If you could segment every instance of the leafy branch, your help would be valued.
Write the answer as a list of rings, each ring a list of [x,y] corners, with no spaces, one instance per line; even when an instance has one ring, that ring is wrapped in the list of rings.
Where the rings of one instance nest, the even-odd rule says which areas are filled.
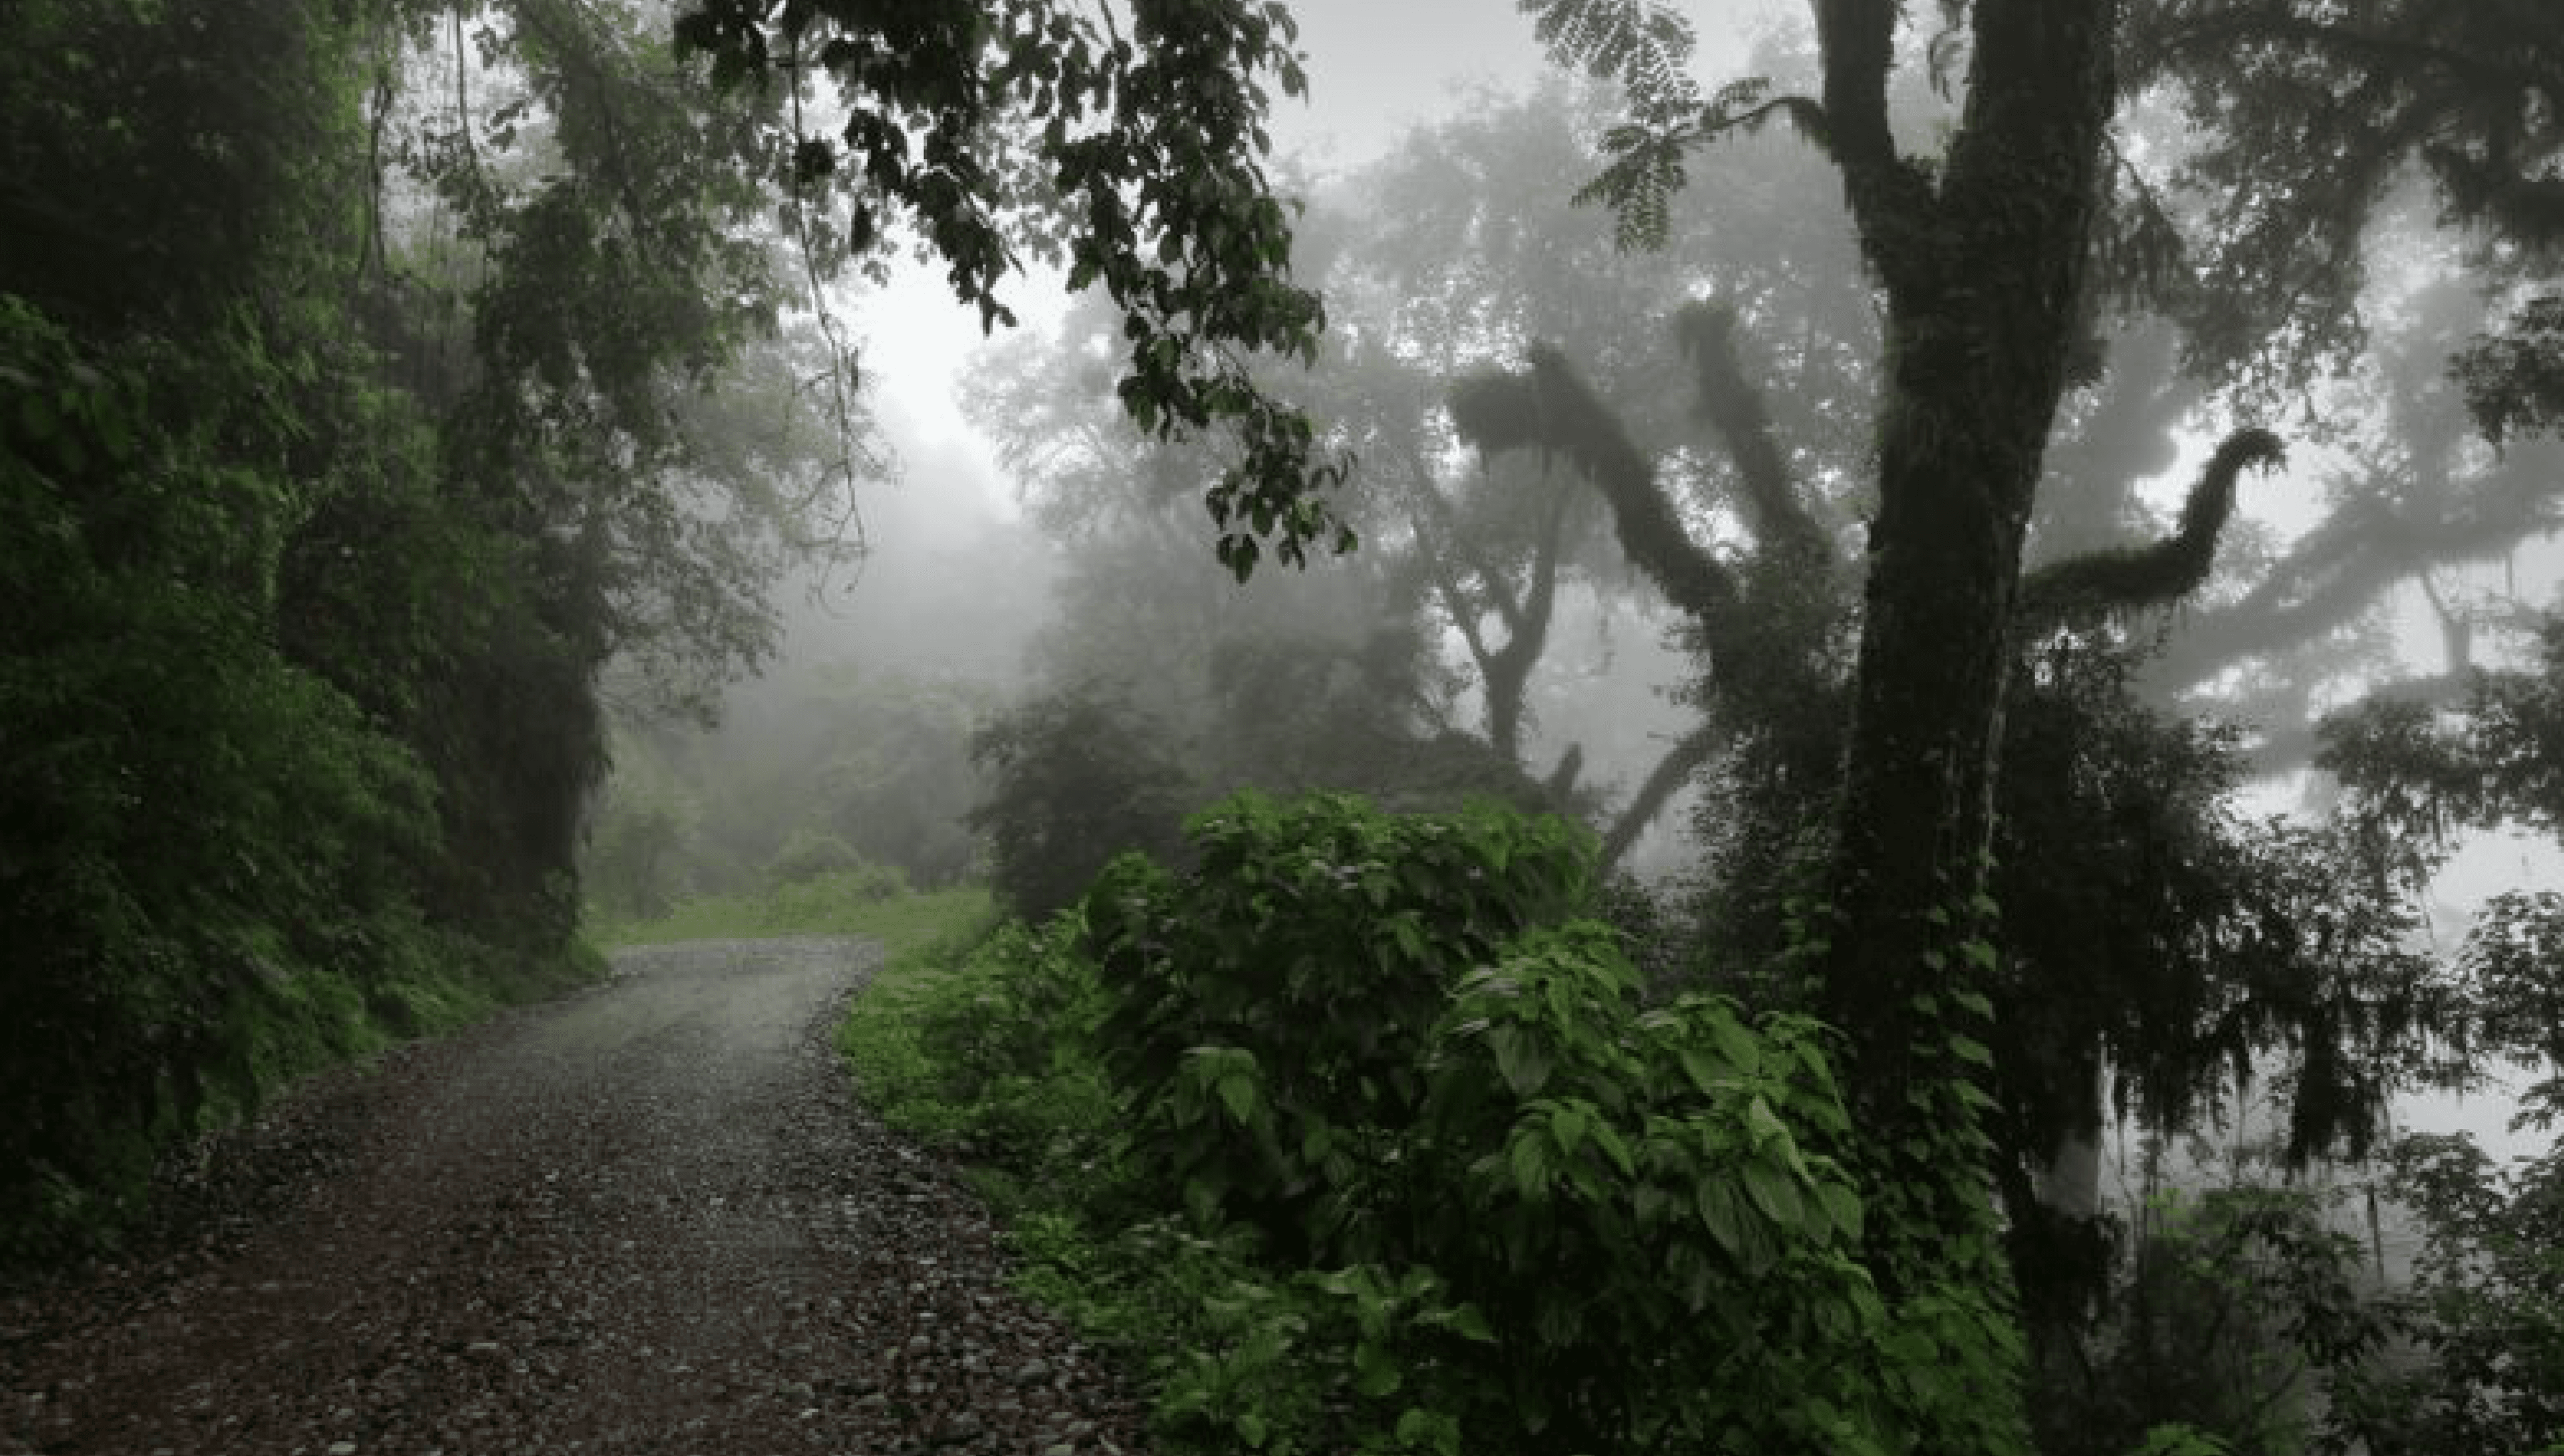
[[[1355,533],[1326,498],[1349,474],[1350,460],[1323,456],[1306,413],[1274,396],[1246,367],[1255,353],[1313,360],[1325,317],[1317,295],[1290,282],[1291,219],[1263,172],[1268,76],[1292,97],[1305,91],[1293,20],[1279,3],[1209,0],[1181,8],[1138,5],[1128,27],[1066,0],[1015,0],[991,13],[974,6],[883,7],[845,0],[786,7],[779,18],[757,0],[701,0],[676,23],[680,51],[709,57],[715,81],[735,87],[760,83],[808,46],[850,109],[838,139],[789,137],[798,176],[833,178],[850,199],[849,248],[873,247],[886,219],[906,218],[944,262],[955,297],[977,307],[985,329],[1014,319],[998,291],[1018,270],[1017,241],[1064,234],[1072,290],[1100,284],[1123,313],[1128,351],[1117,397],[1141,430],[1169,440],[1219,426],[1233,435],[1240,458],[1206,494],[1219,559],[1243,580],[1269,549],[1292,565],[1316,542],[1351,550]],[[1008,143],[1028,147],[1032,174],[1014,176]]]

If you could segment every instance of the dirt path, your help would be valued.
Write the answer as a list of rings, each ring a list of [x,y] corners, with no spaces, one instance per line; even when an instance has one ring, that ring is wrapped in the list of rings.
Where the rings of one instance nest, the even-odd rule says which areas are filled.
[[[342,1456],[595,1451],[720,1456],[806,1452],[1065,1456],[1136,1450],[1136,1408],[1055,1325],[1002,1290],[985,1215],[939,1170],[854,1108],[828,1034],[877,953],[856,941],[805,939],[695,943],[626,952],[606,985],[396,1058],[376,1073],[314,1092],[332,1131],[293,1135],[320,1150],[269,1160],[307,1184],[285,1210],[172,1258],[13,1310],[0,1344],[0,1451]]]

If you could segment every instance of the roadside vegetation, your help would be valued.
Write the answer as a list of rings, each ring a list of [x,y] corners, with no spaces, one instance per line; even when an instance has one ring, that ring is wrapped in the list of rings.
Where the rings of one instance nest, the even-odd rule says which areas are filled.
[[[1037,923],[957,919],[892,958],[853,1007],[840,1035],[862,1097],[895,1128],[952,1156],[1003,1220],[1016,1287],[1062,1311],[1149,1382],[1167,1449],[1200,1453],[1894,1450],[1907,1403],[1947,1397],[1956,1351],[1893,1329],[1855,1258],[1877,1206],[1847,1183],[1837,1151],[1851,1133],[1831,1071],[1832,1037],[1803,1017],[1692,988],[1717,970],[1643,975],[1628,954],[1659,928],[1610,923],[1586,832],[1492,804],[1395,817],[1347,794],[1280,800],[1249,792],[1192,818],[1182,874],[1136,854],[1115,861],[1080,902]],[[2162,1180],[2125,1218],[2080,1362],[2038,1376],[2054,1450],[2209,1453],[2547,1451],[2559,1314],[2551,1163],[2472,1181],[2437,1139],[2400,1152],[2385,1186],[2417,1211],[2429,1250],[2415,1282],[2381,1289],[2347,1217],[2357,1186],[2288,1177],[2275,1145],[2248,1152],[2204,1186]]]
[[[845,1034],[867,1097],[966,1161],[1013,1223],[1021,1272],[1154,1376],[1167,1441],[1206,1452],[1816,1451],[1956,1456],[2564,1453],[2564,1163],[2395,1136],[2395,1102],[2524,1065],[2523,1127],[2564,1113],[2564,897],[2528,878],[2435,942],[2434,884],[2464,833],[2564,830],[2564,606],[2539,579],[2564,514],[2564,9],[2431,0],[1816,0],[1815,26],[1767,33],[1743,78],[1709,74],[1684,4],[1521,0],[1570,84],[1470,104],[1354,174],[1271,157],[1271,104],[1309,87],[1290,8],[1274,1],[19,0],[0,14],[0,1264],[108,1245],[168,1152],[305,1072],[595,974],[595,946],[704,936],[872,935],[893,956]],[[1044,259],[1082,296],[1047,336],[1000,345],[967,402],[1021,506],[924,549],[926,506],[872,508],[892,454],[857,384],[906,348],[860,349],[832,311],[913,251],[992,329]],[[2236,1128],[2248,1101],[2271,1113],[2232,1184],[2104,1201],[2096,1149],[2113,1127],[2165,1147]],[[789,584],[841,583],[871,558],[861,645],[779,661]],[[2317,1185],[2335,1168],[2422,1221],[2408,1271],[2366,1270]],[[2252,790],[2312,783],[2298,816],[2257,818]]]

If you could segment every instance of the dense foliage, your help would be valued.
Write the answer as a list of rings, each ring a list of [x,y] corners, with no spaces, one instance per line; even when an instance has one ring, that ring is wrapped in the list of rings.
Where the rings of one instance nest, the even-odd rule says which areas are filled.
[[[1798,1017],[1749,1022],[1723,998],[1684,997],[1650,1011],[1616,933],[1589,920],[1591,841],[1565,825],[1495,809],[1396,818],[1340,794],[1279,801],[1243,794],[1192,821],[1190,867],[1176,875],[1134,856],[1106,873],[1078,913],[986,942],[935,989],[854,1018],[858,1071],[907,1125],[961,1141],[1001,1169],[1031,1280],[1154,1362],[1166,1435],[1187,1449],[1415,1451],[1891,1449],[1913,1410],[1964,1399],[1967,1377],[1943,1347],[1889,1336],[1856,1259],[1864,1216],[1829,1149],[1848,1136],[1816,1028]]]
[[[381,1038],[444,1023],[496,991],[569,973],[560,862],[541,859],[543,801],[512,802],[520,770],[581,786],[577,731],[500,745],[482,736],[496,683],[520,694],[514,721],[540,725],[538,687],[554,668],[518,539],[476,501],[446,491],[434,403],[384,383],[369,345],[362,85],[369,30],[327,6],[276,5],[213,25],[147,5],[14,7],[6,24],[5,90],[13,109],[0,272],[0,460],[7,610],[0,699],[10,768],[0,783],[0,912],[12,944],[0,1142],[0,1219],[9,1255],[114,1228],[162,1140],[238,1110],[279,1079]]]
[[[2387,1183],[2427,1227],[2410,1293],[2364,1306],[2312,1199],[2244,1188],[2151,1208],[2117,1248],[2072,1163],[2115,1112],[2175,1132],[2283,1059],[2279,1162],[2368,1153],[2389,1094],[2505,1055],[2540,1066],[2531,1116],[2556,1109],[2556,897],[2499,899],[2454,958],[2417,952],[2409,905],[2457,826],[2557,826],[2564,630],[2548,621],[2528,664],[2478,671],[2473,636],[2516,620],[2442,583],[2556,520],[2558,137],[2557,23],[2544,7],[2277,0],[1825,0],[1790,76],[1704,92],[1673,6],[1527,0],[1545,41],[1621,88],[1618,124],[1558,100],[1449,126],[1370,173],[1307,232],[1348,328],[1332,348],[1263,164],[1265,88],[1301,89],[1287,13],[1243,0],[910,5],[617,2],[23,0],[0,30],[0,1255],[29,1256],[113,1220],[159,1147],[297,1071],[574,971],[581,885],[626,928],[707,890],[686,926],[858,929],[983,864],[1020,925],[967,954],[883,1077],[897,1104],[1077,1199],[1023,1226],[1034,1269],[1155,1357],[1172,1436],[1281,1450],[2213,1450],[2359,1442],[2372,1452],[2549,1448],[2559,1439],[2555,1158],[2496,1171],[2463,1144],[2407,1143]],[[823,289],[907,230],[992,323],[1021,259],[1054,255],[1104,303],[996,394],[1037,518],[1071,555],[1047,681],[1007,711],[974,681],[865,667],[789,704],[761,778],[716,804],[686,790],[638,715],[621,743],[638,789],[590,816],[609,746],[603,693],[696,712],[772,648],[776,573],[839,548],[870,446]],[[1234,786],[1355,788],[1390,807],[1581,804],[1571,699],[1560,625],[1574,609],[1677,624],[1688,714],[1602,846],[1608,858],[1693,774],[1711,787],[1696,954],[1640,974],[1577,831],[1488,806],[1404,819],[1344,795],[1199,803]],[[2323,761],[2348,790],[2332,827],[2244,821],[2237,737],[2165,705],[2249,676],[2264,765],[2312,751],[2288,723],[2369,649],[2356,628],[2400,582],[2430,598],[2449,667],[2337,720]],[[2239,478],[2282,460],[2275,433],[2235,429],[2167,521],[2137,497],[2212,409],[2325,411],[2327,516],[2283,549],[2235,538]],[[1827,165],[1788,184],[1770,144],[1687,203],[1704,147],[1781,117]],[[1359,528],[1387,549],[1319,576],[1237,582]],[[1304,416],[1246,356],[1325,360]],[[1556,205],[1590,155],[1609,221]],[[1351,453],[1377,472],[1368,498],[1330,498]]]
[[[910,219],[947,265],[952,288],[989,322],[1013,319],[996,291],[1016,270],[1023,247],[1064,255],[1073,292],[1099,283],[1124,319],[1125,365],[1116,393],[1135,424],[1163,440],[1220,425],[1232,431],[1242,455],[1204,498],[1218,532],[1216,555],[1242,581],[1270,542],[1282,561],[1300,563],[1312,542],[1349,550],[1355,539],[1323,493],[1344,468],[1317,456],[1311,421],[1270,395],[1245,370],[1248,355],[1312,353],[1324,317],[1316,296],[1289,283],[1290,220],[1262,171],[1269,79],[1290,97],[1306,88],[1287,7],[1258,0],[1134,5],[1126,34],[1112,14],[1054,0],[882,8],[846,0],[804,0],[780,7],[741,0],[697,0],[676,25],[680,44],[711,56],[716,79],[789,90],[789,125],[774,138],[813,217],[800,222],[830,256],[865,256],[888,228]],[[836,141],[801,130],[801,90],[808,75],[825,76],[847,108]],[[847,195],[842,218],[819,201]],[[998,131],[1011,132],[1012,147],[987,146]]]

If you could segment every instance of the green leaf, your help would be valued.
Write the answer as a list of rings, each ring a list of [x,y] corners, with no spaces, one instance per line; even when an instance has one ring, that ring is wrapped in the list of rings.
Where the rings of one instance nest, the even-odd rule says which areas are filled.
[[[1712,1179],[1702,1179],[1695,1188],[1695,1204],[1703,1223],[1717,1243],[1733,1257],[1744,1257],[1745,1239],[1734,1194],[1726,1183]]]
[[[1778,1226],[1793,1230],[1803,1230],[1806,1218],[1806,1209],[1798,1187],[1786,1174],[1768,1164],[1750,1163],[1743,1168],[1743,1178],[1748,1196],[1769,1221]]]
[[[1591,1133],[1597,1144],[1601,1146],[1624,1178],[1635,1177],[1634,1163],[1629,1148],[1620,1135],[1608,1122],[1598,1118],[1593,1123]]]
[[[1536,1095],[1547,1082],[1552,1070],[1552,1064],[1545,1051],[1526,1033],[1518,1027],[1502,1026],[1490,1033],[1489,1043],[1495,1054],[1499,1073],[1516,1097],[1528,1099]]]
[[[1451,1331],[1465,1339],[1482,1344],[1496,1344],[1496,1339],[1483,1313],[1473,1304],[1463,1304],[1447,1313],[1442,1322]]]
[[[1790,1142],[1790,1135],[1787,1128],[1772,1110],[1766,1099],[1757,1094],[1747,1105],[1745,1121],[1751,1144],[1758,1149],[1777,1142]]]
[[[1725,1072],[1698,1048],[1686,1046],[1677,1050],[1677,1056],[1687,1078],[1696,1090],[1705,1095],[1713,1094],[1721,1082],[1729,1079],[1731,1074]]]
[[[1527,1197],[1539,1197],[1547,1192],[1550,1170],[1547,1163],[1544,1140],[1517,1132],[1509,1150],[1509,1164],[1515,1186]]]
[[[1258,1089],[1251,1071],[1233,1071],[1222,1074],[1215,1085],[1217,1095],[1233,1121],[1241,1125],[1249,1124],[1253,1119],[1259,1103]]]
[[[1260,1412],[1250,1409],[1237,1414],[1232,1423],[1240,1438],[1250,1449],[1261,1449],[1269,1437],[1270,1429],[1268,1421]]]
[[[1574,1103],[1561,1103],[1553,1109],[1550,1121],[1551,1132],[1563,1157],[1573,1157],[1585,1135],[1588,1125],[1588,1113],[1584,1106]]]
[[[1386,1348],[1375,1344],[1366,1343],[1358,1347],[1356,1354],[1356,1389],[1364,1397],[1376,1398],[1392,1393],[1403,1384],[1403,1375],[1395,1358]]]
[[[1857,1194],[1848,1187],[1834,1182],[1818,1182],[1815,1189],[1818,1202],[1834,1230],[1846,1240],[1858,1240],[1863,1228],[1863,1207]]]
[[[1760,1069],[1762,1058],[1762,1044],[1752,1031],[1729,1015],[1719,1014],[1711,1020],[1711,1034],[1721,1053],[1737,1071],[1739,1075],[1752,1076]]]

